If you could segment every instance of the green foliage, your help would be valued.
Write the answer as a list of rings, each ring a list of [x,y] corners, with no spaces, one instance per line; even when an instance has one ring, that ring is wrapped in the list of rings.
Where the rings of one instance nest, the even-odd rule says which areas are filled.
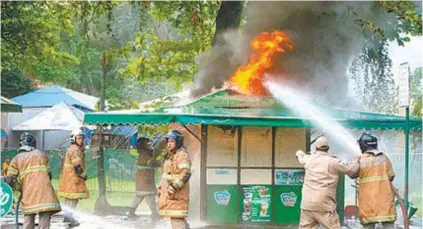
[[[215,27],[216,18],[220,5],[219,1],[179,1],[175,2],[154,2],[150,10],[150,14],[154,21],[168,21],[173,27],[177,29],[179,37],[192,40],[194,43],[194,48],[199,54],[209,49],[211,45]]]
[[[61,4],[57,4],[50,2],[31,2],[1,1],[1,43],[2,69],[9,70],[13,66],[23,68],[27,71],[31,71],[36,64],[48,57],[54,65],[60,63],[67,64],[74,61],[74,58],[66,52],[59,52],[56,47],[60,41],[60,34],[73,31],[73,25],[71,19],[73,12],[65,10],[65,7]]]
[[[186,39],[181,41],[176,41],[172,39],[161,39],[156,35],[145,33],[139,33],[135,43],[138,44],[135,49],[138,56],[133,58],[130,58],[127,67],[121,72],[125,75],[135,77],[140,82],[145,83],[151,80],[156,81],[168,80],[169,82],[180,86],[184,83],[191,80],[196,71],[194,59],[197,54],[193,46],[194,43],[190,40]]]
[[[65,65],[57,64],[59,65],[54,65],[52,61],[48,58],[36,65],[35,72],[38,78],[43,82],[54,82],[68,88],[94,95],[98,95],[100,89],[102,76],[101,53],[96,49],[89,46],[89,42],[85,39],[81,30],[77,31],[71,36],[64,36],[57,49],[62,52],[66,52],[72,55],[77,61],[71,64]]]
[[[29,78],[24,75],[22,71],[12,67],[11,71],[5,71],[1,72],[1,95],[8,98],[12,98],[21,95],[25,94],[33,90],[34,90],[34,85],[32,79]]]
[[[361,54],[353,60],[350,70],[351,76],[356,82],[358,86],[356,90],[363,100],[363,105],[366,110],[374,112],[393,113],[397,113],[397,91],[391,70],[392,62],[388,55],[388,46],[386,40],[378,40],[379,43],[374,42],[374,43],[366,45]]]
[[[413,110],[412,115],[418,117],[422,118],[422,77],[423,67],[418,67],[420,68],[415,69],[413,73],[411,74],[410,83],[410,94]]]
[[[159,97],[180,90],[185,83],[192,82],[193,77],[198,71],[195,60],[196,56],[210,49],[215,31],[216,19],[221,1],[128,2],[106,1],[75,2],[1,2],[2,22],[1,40],[2,70],[7,72],[13,66],[44,82],[53,82],[69,88],[96,96],[100,94],[101,84],[104,77],[108,86],[106,94],[112,109],[135,107],[137,102]],[[374,3],[382,11],[392,16],[395,20],[381,23],[368,18],[360,18],[357,14],[353,18],[362,30],[366,39],[366,46],[356,59],[351,70],[357,80],[363,81],[358,85],[367,85],[366,90],[362,87],[364,103],[370,110],[392,112],[392,107],[384,106],[388,103],[395,104],[395,90],[390,70],[391,64],[387,51],[387,42],[395,40],[401,45],[409,41],[409,36],[421,35],[422,21],[415,2],[403,1],[383,1]],[[10,79],[9,85],[20,85],[19,77]],[[167,101],[158,101],[153,107],[166,105]]]
[[[414,36],[420,36],[422,33],[422,22],[421,13],[418,12],[419,7],[417,2],[407,1],[381,1],[375,3],[375,7],[382,9],[379,14],[387,13],[387,16],[391,17],[389,23],[385,21],[379,21],[377,22],[372,19],[366,18],[356,18],[355,21],[361,28],[364,35],[371,38],[378,37],[381,39],[391,41],[396,40],[399,45],[403,46],[405,43],[410,41],[409,35]],[[357,13],[352,13],[357,17]]]
[[[422,20],[421,13],[418,12],[418,3],[410,1],[382,1],[378,4],[383,8],[389,13],[395,15],[398,20],[392,22],[392,25],[395,26],[395,33],[387,38],[391,40],[396,39],[399,45],[404,45],[405,42],[409,42],[410,38],[406,36],[408,35],[417,36],[421,36],[422,32]],[[421,4],[420,9],[421,11]]]
[[[356,22],[361,28],[366,41],[362,51],[353,61],[350,70],[353,79],[359,87],[356,90],[363,100],[363,104],[367,110],[376,112],[393,113],[397,113],[397,97],[398,91],[394,82],[391,70],[392,62],[388,52],[388,41],[397,41],[398,45],[403,45],[410,40],[409,36],[420,36],[422,31],[422,20],[417,7],[416,2],[406,1],[383,1],[375,3],[375,7],[379,7],[382,10],[380,14],[385,13],[389,16],[395,19],[388,21],[378,22],[365,18],[356,18]]]
[[[133,108],[135,103],[130,101],[125,97],[125,93],[121,90],[123,82],[123,77],[119,75],[117,69],[121,63],[121,57],[126,58],[130,50],[127,42],[136,37],[134,36],[128,38],[127,33],[137,27],[133,25],[128,25],[132,18],[121,18],[127,15],[127,12],[120,9],[127,7],[113,6],[113,9],[109,9],[103,5],[90,4],[86,2],[81,2],[80,5],[73,3],[73,7],[78,9],[82,12],[74,31],[73,35],[67,34],[63,35],[59,44],[57,50],[71,54],[77,60],[73,64],[61,65],[54,65],[49,58],[36,65],[36,74],[41,81],[46,82],[55,82],[65,87],[93,95],[99,95],[101,90],[101,86],[104,75],[104,66],[107,71],[107,83],[106,96],[112,109]],[[114,22],[115,19],[121,21],[118,23]],[[89,10],[82,5],[87,5]]]
[[[127,67],[121,71],[125,76],[134,77],[140,82],[145,83],[150,80],[159,81],[165,80],[171,84],[176,85],[177,89],[181,89],[182,84],[192,81],[192,78],[197,72],[195,61],[195,57],[199,54],[209,49],[211,45],[215,27],[215,23],[219,2],[215,1],[199,2],[187,2],[180,1],[176,2],[154,2],[147,6],[141,5],[147,13],[140,13],[141,22],[145,21],[150,22],[141,29],[133,43],[134,57],[130,58]]]

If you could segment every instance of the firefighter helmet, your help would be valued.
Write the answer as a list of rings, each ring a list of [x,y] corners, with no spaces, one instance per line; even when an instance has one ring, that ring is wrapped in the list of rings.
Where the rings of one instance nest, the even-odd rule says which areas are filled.
[[[150,139],[146,137],[139,137],[137,140],[136,144],[136,148],[142,150],[148,149],[149,151],[151,148],[150,143]]]
[[[169,140],[167,139],[173,138],[171,139],[175,139],[176,143],[176,148],[181,148],[183,145],[183,135],[177,130],[174,130],[170,131],[165,137],[167,142]]]
[[[36,141],[35,137],[31,134],[27,132],[25,132],[20,135],[20,141],[19,145],[20,147],[18,151],[30,151],[35,149],[36,145]]]
[[[363,153],[368,151],[371,150],[377,150],[378,148],[378,139],[374,136],[368,132],[364,132],[360,137],[358,140],[359,145],[361,150]]]
[[[71,144],[75,144],[76,142],[76,137],[81,135],[85,138],[86,137],[84,131],[80,128],[78,128],[72,131],[70,136]]]

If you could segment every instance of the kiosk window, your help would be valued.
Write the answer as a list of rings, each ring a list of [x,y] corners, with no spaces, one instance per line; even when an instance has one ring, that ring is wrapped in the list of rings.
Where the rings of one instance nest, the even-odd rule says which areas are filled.
[[[272,129],[269,127],[243,127],[242,130],[241,153],[241,167],[265,167],[267,166],[271,167],[272,157]]]
[[[238,132],[237,128],[229,126],[220,127],[218,126],[208,126],[207,151],[207,166],[237,166],[238,154]]]
[[[301,150],[306,151],[306,129],[302,128],[276,128],[275,145],[275,167],[294,168],[298,168],[303,166],[298,162],[295,154],[297,150]]]

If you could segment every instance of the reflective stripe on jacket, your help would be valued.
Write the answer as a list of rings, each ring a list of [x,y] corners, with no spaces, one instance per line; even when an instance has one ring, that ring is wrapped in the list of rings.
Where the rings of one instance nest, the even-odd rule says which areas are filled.
[[[60,183],[58,195],[65,198],[70,199],[85,199],[89,197],[89,193],[84,178],[88,177],[85,171],[86,167],[85,162],[85,158],[84,149],[74,144],[72,144],[67,152],[65,156],[63,168]],[[75,166],[81,166],[84,172],[79,175],[75,172]]]
[[[191,162],[188,153],[182,148],[174,152],[170,152],[168,158],[165,162],[163,166],[163,175],[160,186],[158,191],[159,199],[159,213],[161,216],[175,218],[184,218],[188,216],[189,200],[189,181],[185,183],[183,178],[190,172],[191,166]],[[172,196],[169,195],[168,190],[170,183],[177,189],[175,194]]]
[[[47,155],[43,152],[38,150],[34,150],[29,152],[22,152],[16,155],[11,162],[8,171],[7,176],[16,176],[21,184],[22,199],[21,201],[24,214],[34,214],[42,212],[57,212],[61,211],[60,203],[52,186],[48,172],[49,172],[48,161]]]
[[[396,219],[396,212],[394,204],[394,193],[392,189],[391,182],[395,175],[394,171],[393,171],[391,162],[387,156],[380,152],[375,153],[367,153],[363,155],[360,160],[359,182],[359,212],[360,220],[363,224],[385,222],[394,222]]]

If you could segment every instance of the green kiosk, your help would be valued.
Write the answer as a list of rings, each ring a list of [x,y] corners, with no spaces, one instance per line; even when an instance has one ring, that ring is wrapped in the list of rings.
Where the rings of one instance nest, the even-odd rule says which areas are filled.
[[[190,213],[198,210],[200,219],[211,225],[229,225],[250,224],[286,226],[299,224],[301,193],[304,177],[304,170],[295,157],[295,152],[299,149],[309,151],[312,126],[309,117],[297,116],[270,97],[252,96],[242,95],[231,89],[222,89],[184,104],[175,106],[179,98],[167,97],[161,108],[149,112],[141,111],[98,113],[85,114],[84,123],[92,125],[137,125],[144,124],[165,125],[176,123],[186,130],[184,134],[193,136],[194,141],[198,141],[198,154],[200,158],[198,162],[199,184],[199,195],[191,198],[191,203],[198,203],[198,209],[190,208]],[[325,109],[325,111],[347,128],[356,129],[404,129],[404,117],[352,111]],[[343,220],[344,198],[344,178],[339,183],[337,198],[339,215]],[[412,119],[409,124],[410,129],[421,130],[421,119]]]

